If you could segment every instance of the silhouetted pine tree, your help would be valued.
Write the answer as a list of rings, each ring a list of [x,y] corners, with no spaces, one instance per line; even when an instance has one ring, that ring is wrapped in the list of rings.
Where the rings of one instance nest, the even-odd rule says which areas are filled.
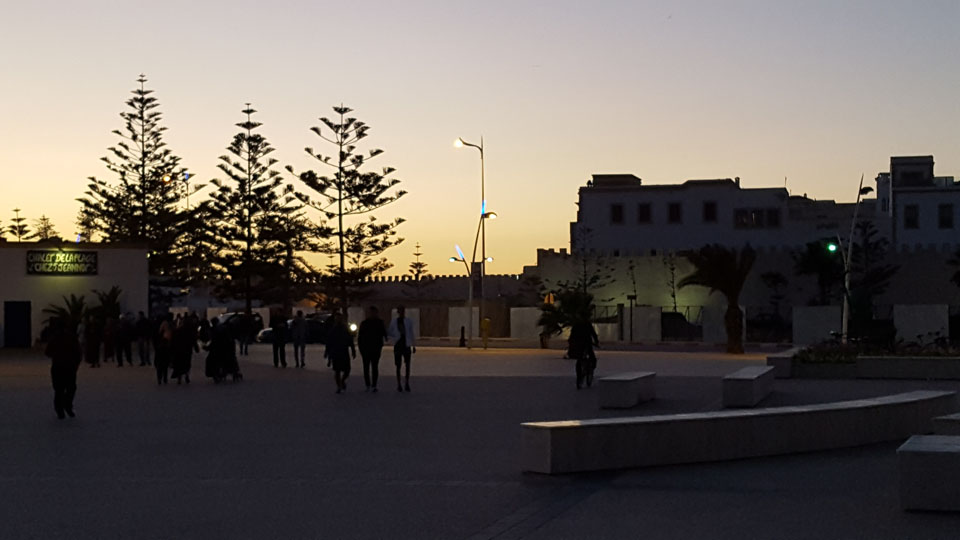
[[[77,221],[82,231],[105,242],[125,242],[146,244],[149,255],[149,270],[155,284],[168,284],[180,264],[175,247],[188,217],[188,212],[180,207],[181,201],[189,194],[182,181],[186,172],[180,165],[180,158],[172,153],[163,140],[165,129],[161,124],[162,115],[157,109],[160,104],[145,85],[147,79],[142,74],[137,80],[139,86],[132,91],[133,96],[126,101],[127,110],[119,114],[124,122],[123,129],[112,132],[122,139],[116,146],[110,147],[108,156],[102,158],[109,171],[118,176],[112,183],[92,176],[84,197],[80,198],[81,208]]]
[[[11,224],[7,226],[6,231],[10,236],[18,242],[33,239],[33,234],[31,234],[26,218],[21,217],[20,214],[21,210],[15,207],[14,211],[15,217],[11,219]]]
[[[217,271],[215,265],[219,248],[215,232],[217,220],[216,213],[212,210],[211,201],[207,200],[202,202],[190,210],[189,215],[175,249],[179,263],[174,271],[177,281],[188,286],[202,286],[215,284],[221,276]]]
[[[36,230],[34,235],[37,240],[56,240],[60,239],[59,234],[56,230],[51,220],[46,215],[40,215],[42,216],[35,221],[34,226]]]
[[[266,301],[290,302],[286,295],[293,294],[293,283],[312,280],[308,275],[315,272],[298,254],[316,249],[314,240],[321,231],[301,217],[302,206],[292,186],[283,184],[280,171],[273,168],[278,161],[269,155],[275,150],[264,136],[254,132],[262,124],[251,119],[255,111],[248,103],[243,112],[247,119],[237,125],[240,129],[227,148],[229,155],[221,155],[218,167],[226,178],[212,180],[211,210],[217,221],[213,234],[219,252],[213,264],[223,278],[219,291],[221,295],[244,299],[247,313],[251,310],[254,296]]]
[[[406,192],[395,188],[401,181],[390,176],[395,169],[385,166],[378,172],[364,170],[364,166],[384,151],[376,148],[362,153],[356,145],[368,135],[369,126],[353,117],[346,116],[353,110],[342,105],[333,109],[336,114],[333,120],[321,116],[323,126],[310,128],[314,133],[333,148],[330,155],[318,152],[309,147],[305,149],[308,154],[326,166],[332,172],[330,176],[312,171],[303,172],[298,177],[319,196],[314,199],[304,196],[299,197],[303,203],[320,211],[325,218],[333,220],[332,229],[337,238],[335,245],[324,246],[324,252],[338,255],[339,263],[327,267],[336,292],[330,297],[338,297],[340,306],[346,308],[349,304],[351,296],[356,296],[365,281],[374,274],[383,272],[393,266],[381,256],[385,250],[403,241],[396,234],[396,228],[405,220],[401,217],[388,222],[379,222],[371,213],[401,198]]]

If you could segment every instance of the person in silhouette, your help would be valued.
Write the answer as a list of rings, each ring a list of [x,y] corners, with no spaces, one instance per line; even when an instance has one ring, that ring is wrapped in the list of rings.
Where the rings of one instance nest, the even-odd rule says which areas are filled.
[[[486,350],[488,347],[492,324],[490,317],[484,317],[480,322],[480,329],[482,340],[483,348]]]
[[[140,362],[140,366],[151,365],[150,352],[150,342],[153,335],[153,324],[145,315],[143,311],[139,311],[137,319],[134,326],[134,330],[137,341],[137,349]]]
[[[239,347],[239,355],[249,355],[248,350],[249,344],[252,340],[254,332],[253,316],[248,313],[241,314],[238,322],[235,326],[234,329],[236,333],[236,340]]]
[[[236,353],[235,342],[235,337],[227,327],[215,318],[211,320],[210,341],[207,347],[208,351],[205,368],[205,375],[213,379],[215,383],[221,382],[228,376],[232,376],[234,380],[242,380]]]
[[[296,367],[301,368],[305,367],[305,352],[308,335],[308,325],[306,320],[302,311],[298,310],[291,324],[290,333],[293,344]]]
[[[346,382],[351,370],[351,357],[355,358],[356,352],[352,334],[340,312],[335,312],[332,316],[333,320],[330,326],[326,341],[325,353],[334,371],[337,388],[336,393],[339,394],[346,390]]]
[[[275,312],[271,317],[272,340],[273,356],[273,362],[275,367],[280,367],[287,368],[287,363],[285,357],[285,347],[288,337],[288,330],[287,323],[283,316],[279,312]]]
[[[187,385],[190,383],[190,372],[192,364],[192,355],[194,351],[199,352],[199,347],[197,343],[197,323],[191,314],[181,319],[179,324],[174,331],[171,345],[172,347],[172,359],[171,366],[173,372],[171,376],[175,379],[179,385],[184,379]]]
[[[67,414],[71,418],[75,416],[73,405],[76,389],[76,379],[78,367],[82,361],[82,352],[75,330],[63,319],[58,317],[50,321],[50,338],[44,354],[51,359],[51,376],[54,393],[54,408],[58,418],[63,419]]]
[[[594,371],[596,367],[596,357],[593,348],[599,346],[598,337],[588,317],[579,320],[572,325],[568,341],[569,345],[569,356],[576,360],[576,385],[579,390],[585,382],[588,387],[592,386]]]
[[[367,310],[366,318],[359,326],[357,342],[362,360],[364,379],[367,391],[377,392],[377,386],[379,375],[379,362],[381,357],[382,349],[387,338],[386,326],[378,314],[378,307],[370,306]]]
[[[104,362],[106,363],[114,361],[116,349],[116,342],[118,326],[117,321],[112,315],[105,317],[103,329],[103,352]],[[122,367],[122,363],[119,363],[120,367]]]
[[[84,356],[90,367],[96,368],[100,368],[100,346],[102,337],[101,333],[101,329],[96,318],[86,315],[84,321],[83,328]]]
[[[396,370],[398,392],[410,392],[410,378],[412,354],[416,352],[415,343],[415,330],[413,322],[405,317],[405,307],[401,305],[396,308],[397,316],[391,320],[388,330],[388,334],[394,345],[394,355]],[[401,368],[405,364],[405,379],[401,380]]]
[[[158,329],[155,341],[155,359],[154,364],[157,376],[158,385],[167,384],[169,375],[168,371],[171,360],[174,328],[174,318],[173,314],[168,313],[163,319]]]

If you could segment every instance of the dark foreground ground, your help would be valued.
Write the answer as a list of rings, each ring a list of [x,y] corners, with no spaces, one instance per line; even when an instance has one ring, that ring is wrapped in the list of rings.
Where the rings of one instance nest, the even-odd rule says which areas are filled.
[[[387,372],[378,394],[366,394],[357,368],[346,395],[335,395],[330,374],[314,364],[307,370],[277,370],[266,365],[263,348],[244,364],[245,382],[214,386],[195,371],[192,385],[156,387],[151,368],[81,368],[76,420],[56,420],[52,410],[46,365],[39,357],[4,355],[0,366],[0,538],[164,538],[323,538],[554,539],[572,538],[960,539],[960,515],[901,512],[897,502],[895,443],[848,450],[712,464],[664,467],[616,473],[549,477],[519,473],[519,425],[522,421],[598,417],[595,391],[575,392],[571,379],[552,376],[469,376],[470,357],[459,357],[458,376],[416,377],[412,394],[398,394]],[[959,389],[956,383],[853,381],[778,381],[778,390],[766,405],[838,400],[924,388]],[[661,377],[657,401],[637,408],[633,415],[718,408],[720,381],[712,377]],[[435,364],[444,362],[442,351],[423,356]]]

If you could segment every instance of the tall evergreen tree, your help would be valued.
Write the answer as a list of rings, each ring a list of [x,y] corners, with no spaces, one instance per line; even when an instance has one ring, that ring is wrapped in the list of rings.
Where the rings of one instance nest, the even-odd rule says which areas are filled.
[[[253,120],[254,109],[248,103],[244,110],[245,120],[237,125],[240,129],[227,148],[229,154],[221,156],[218,166],[225,178],[212,180],[210,211],[218,218],[214,234],[219,253],[214,265],[222,275],[221,295],[244,298],[246,312],[251,312],[253,297],[289,302],[288,295],[293,294],[292,282],[307,279],[312,269],[298,254],[302,251],[315,251],[315,239],[321,230],[300,217],[302,207],[292,186],[284,185],[280,171],[274,168],[278,161],[270,155],[275,151],[266,138],[255,131],[262,123]]]
[[[378,172],[363,168],[372,160],[384,152],[380,149],[373,149],[363,152],[356,146],[368,136],[369,126],[348,114],[353,110],[342,105],[333,108],[336,115],[333,120],[321,116],[322,126],[310,128],[318,137],[333,148],[331,154],[317,152],[309,147],[305,149],[308,154],[328,168],[332,175],[307,171],[299,175],[300,180],[317,194],[316,198],[301,196],[300,200],[307,205],[320,211],[326,219],[334,220],[333,231],[337,238],[336,244],[324,246],[326,252],[339,256],[338,264],[328,268],[334,283],[340,306],[346,308],[350,302],[351,295],[356,294],[365,281],[375,273],[381,273],[392,266],[382,256],[385,250],[403,241],[396,234],[396,229],[405,220],[401,217],[388,222],[379,222],[372,213],[397,200],[407,193],[395,187],[401,182],[390,175],[396,170],[391,167],[384,167]]]
[[[108,155],[102,159],[109,171],[118,177],[111,183],[91,176],[85,195],[79,200],[81,207],[77,222],[82,231],[105,242],[126,242],[146,244],[149,255],[149,269],[151,276],[173,276],[179,263],[175,247],[188,217],[188,212],[181,207],[181,201],[190,194],[179,181],[187,173],[180,165],[180,158],[173,154],[162,138],[167,128],[161,125],[162,116],[158,109],[159,104],[152,91],[146,88],[147,77],[141,75],[137,80],[138,86],[132,92],[133,96],[126,101],[127,109],[120,114],[124,124],[122,129],[113,132],[121,141],[108,149]]]
[[[35,221],[34,226],[36,231],[34,235],[37,240],[56,240],[60,239],[59,233],[56,230],[51,220],[45,215],[40,215],[42,216]]]
[[[188,286],[214,285],[220,276],[215,267],[215,263],[218,256],[218,245],[215,232],[217,219],[210,200],[206,200],[191,208],[183,231],[175,247],[176,252],[179,263],[174,270],[178,282]]]
[[[34,235],[30,231],[26,218],[20,216],[20,208],[16,208],[13,210],[15,217],[11,219],[11,223],[6,230],[9,235],[18,242],[32,239]]]

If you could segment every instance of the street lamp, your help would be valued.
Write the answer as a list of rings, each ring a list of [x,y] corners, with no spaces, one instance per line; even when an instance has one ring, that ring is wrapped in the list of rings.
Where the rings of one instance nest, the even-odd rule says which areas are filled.
[[[842,312],[841,343],[846,344],[848,340],[848,331],[850,315],[850,301],[849,303],[851,280],[851,264],[853,249],[855,229],[858,215],[859,206],[863,196],[870,193],[874,190],[870,186],[864,187],[863,184],[864,175],[861,175],[859,187],[851,224],[850,235],[848,239],[847,253],[843,259],[844,267],[844,292]],[[834,252],[838,249],[839,245],[835,246],[830,245],[827,250]]]
[[[480,223],[481,239],[481,249],[480,282],[481,296],[480,313],[482,321],[483,305],[482,299],[485,297],[485,290],[483,286],[485,271],[485,265],[487,261],[485,246],[485,231],[484,218],[488,213],[486,209],[485,190],[484,143],[481,135],[480,145],[467,142],[460,138],[455,141],[454,146],[460,148],[465,146],[475,148],[479,151],[481,164],[481,219]],[[494,213],[492,218],[497,217]]]
[[[469,284],[468,291],[468,328],[466,333],[467,339],[467,349],[471,348],[472,327],[473,317],[473,292],[474,288],[473,273],[473,267],[476,262],[476,254],[478,241],[486,219],[496,219],[497,214],[493,212],[486,212],[481,215],[475,239],[471,258],[469,263],[459,245],[454,246],[458,256],[449,258],[449,262],[461,262],[465,265]],[[491,262],[494,258],[485,256],[480,268],[486,262]],[[481,322],[482,320],[482,299],[481,297],[480,312]]]

